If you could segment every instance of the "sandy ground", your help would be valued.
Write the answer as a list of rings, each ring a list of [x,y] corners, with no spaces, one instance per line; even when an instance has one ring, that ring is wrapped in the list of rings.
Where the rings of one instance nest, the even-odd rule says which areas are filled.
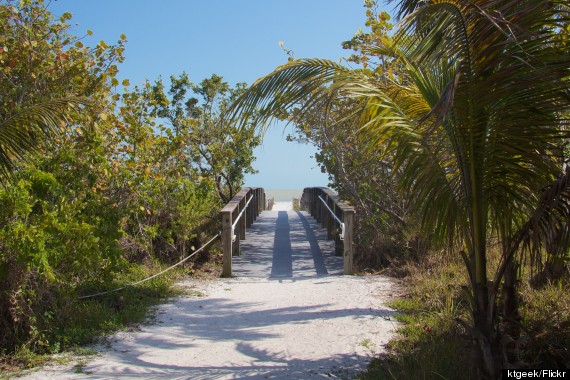
[[[292,202],[290,201],[279,201],[275,202],[272,208],[272,211],[292,211],[293,209]]]
[[[109,337],[107,345],[99,347],[100,354],[74,365],[45,368],[22,378],[27,379],[283,379],[352,378],[365,367],[370,358],[381,352],[394,331],[393,311],[385,306],[385,302],[393,293],[391,280],[384,277],[321,276],[299,280],[291,279],[242,278],[183,283],[184,286],[203,293],[203,297],[191,296],[178,298],[160,306],[151,323]]]

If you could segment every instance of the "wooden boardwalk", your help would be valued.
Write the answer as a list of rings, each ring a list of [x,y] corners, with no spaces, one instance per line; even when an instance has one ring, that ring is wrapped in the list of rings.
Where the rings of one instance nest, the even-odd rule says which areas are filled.
[[[334,255],[334,241],[326,239],[327,232],[307,213],[303,211],[263,211],[259,217],[247,231],[246,239],[240,242],[241,252],[240,256],[233,257],[233,275],[239,277],[250,277],[280,279],[297,279],[331,275],[343,275],[343,258]]]

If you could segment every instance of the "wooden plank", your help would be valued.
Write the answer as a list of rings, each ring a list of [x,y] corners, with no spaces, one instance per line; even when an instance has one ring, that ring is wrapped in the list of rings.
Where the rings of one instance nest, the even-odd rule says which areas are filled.
[[[323,216],[322,225],[322,226],[326,231],[327,229],[327,236],[331,234],[329,233],[334,222],[334,220],[328,211],[327,209]],[[328,206],[330,207],[330,201],[328,195],[325,194],[324,198]]]
[[[267,201],[267,197],[265,192],[263,191],[262,190],[262,195],[261,206],[260,210],[263,211],[266,209]],[[259,216],[261,213],[260,211]]]
[[[246,221],[247,215],[247,209],[241,216],[238,222],[236,228],[239,241],[240,240],[245,240],[246,236],[246,231],[247,225]],[[236,217],[244,210],[247,202],[245,196],[240,202],[238,215]]]
[[[255,202],[253,210],[254,220],[255,223],[255,219],[256,221],[260,213],[260,208],[262,196],[261,188],[257,188],[255,192]]]
[[[249,188],[244,188],[234,196],[224,207],[221,211],[233,211],[236,207],[246,195],[249,190]]]
[[[239,223],[237,223],[233,229],[232,241],[232,256],[239,256],[240,250],[239,226]],[[232,214],[232,226],[235,222],[236,224],[237,217],[239,214],[240,209],[239,204],[239,202],[237,206],[234,210]],[[235,235],[235,241],[234,239],[233,241],[234,237]]]
[[[345,234],[343,242],[344,244],[344,275],[353,275],[353,258],[354,254],[353,239],[353,230],[355,213],[354,210],[350,210],[344,211],[343,220],[345,227]]]
[[[354,254],[353,239],[353,229],[355,217],[355,212],[353,207],[340,201],[339,197],[330,189],[322,187],[304,188],[300,203],[324,228],[328,236],[335,235],[339,255],[343,256],[344,274],[353,274],[353,258]],[[261,188],[244,188],[221,210],[222,220],[222,248],[224,261],[222,276],[231,278],[232,272],[232,255],[240,255],[240,240],[244,240],[246,236],[246,229],[251,226],[260,214],[260,211],[265,209],[267,204],[265,191]],[[319,197],[322,196],[333,211],[345,224],[345,238],[341,241],[339,237],[340,229],[337,222],[332,216]],[[252,197],[251,204],[238,221],[235,229],[236,241],[232,242],[231,226],[245,206],[249,197]]]
[[[337,222],[332,215],[328,215],[328,223],[326,227],[327,231],[327,238],[330,240],[334,239],[334,233],[335,227],[337,224]],[[335,207],[334,201],[330,198],[330,194],[327,198],[329,207],[334,211]]]
[[[231,231],[232,221],[232,212],[227,210],[221,212],[222,226],[222,232],[221,236],[222,244],[223,262],[222,277],[232,277],[232,235]]]
[[[296,279],[323,275],[325,271],[330,275],[343,275],[343,257],[334,257],[334,243],[326,241],[326,232],[305,212],[283,211],[265,211],[257,222],[248,231],[248,237],[241,245],[242,255],[233,258],[233,275],[240,277],[258,277],[291,278]],[[285,219],[289,226],[283,230]],[[292,267],[292,278],[290,272]],[[286,219],[283,214],[287,215]]]
[[[322,202],[319,197],[321,196],[321,191],[318,187],[315,190],[315,196],[314,201],[316,206],[316,210],[315,219],[318,223],[321,223],[322,217]]]
[[[309,206],[309,213],[313,218],[315,215],[316,208],[314,200],[314,195],[315,189],[311,188],[309,191],[309,200],[308,198]]]
[[[248,227],[250,227],[254,222],[256,218],[258,198],[258,193],[257,188],[253,188],[251,192],[252,200],[248,208],[249,219],[248,220]]]

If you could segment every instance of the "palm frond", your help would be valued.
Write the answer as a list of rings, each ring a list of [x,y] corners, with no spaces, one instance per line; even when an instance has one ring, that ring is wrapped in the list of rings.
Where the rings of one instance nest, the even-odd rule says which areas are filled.
[[[72,109],[78,109],[79,106],[91,103],[87,98],[79,97],[64,97],[66,98],[55,99],[29,106],[15,113],[6,119],[0,122],[0,179],[4,180],[9,177],[13,170],[15,160],[21,160],[25,158],[26,153],[31,152],[36,150],[40,141],[49,139],[59,133],[66,124],[66,117]]]
[[[518,254],[522,255],[526,252],[530,253],[531,269],[536,272],[540,271],[543,267],[545,254],[551,260],[568,254],[570,247],[570,166],[566,165],[564,172],[539,194],[534,211],[513,237],[510,242],[507,254],[501,258],[499,269],[495,277],[494,293],[497,293],[500,282],[509,262]]]
[[[234,123],[240,127],[248,123],[254,123],[262,133],[274,118],[283,117],[288,109],[298,105],[301,112],[309,109],[334,93],[357,97],[364,93],[376,90],[369,77],[328,60],[314,59],[300,59],[279,67],[273,72],[257,80],[230,106],[224,116],[225,122]]]
[[[538,205],[534,213],[529,221],[521,230],[522,238],[525,248],[529,250],[532,254],[531,256],[533,267],[540,269],[543,262],[542,257],[543,252],[542,247],[546,247],[546,252],[549,256],[554,257],[564,255],[570,248],[570,169],[567,165],[565,173],[558,178],[547,188],[542,193],[538,201]]]

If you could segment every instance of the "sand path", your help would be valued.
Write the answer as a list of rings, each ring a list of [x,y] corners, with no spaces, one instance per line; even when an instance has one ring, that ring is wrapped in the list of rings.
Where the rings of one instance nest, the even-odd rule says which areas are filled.
[[[383,277],[329,276],[295,281],[246,278],[182,284],[204,293],[205,297],[183,297],[160,306],[153,324],[141,326],[140,331],[118,333],[109,339],[110,347],[102,348],[101,354],[81,366],[50,367],[28,375],[24,379],[278,379],[351,378],[364,368],[371,357],[382,351],[393,330],[392,311],[383,304],[392,293],[390,280]]]
[[[204,295],[181,297],[159,306],[152,322],[130,332],[121,332],[109,338],[106,347],[99,347],[100,355],[75,365],[51,367],[29,375],[23,379],[278,379],[351,378],[365,368],[370,358],[381,352],[394,330],[393,311],[384,305],[394,291],[392,281],[388,277],[374,276],[366,277],[342,276],[342,257],[334,256],[334,243],[326,242],[326,233],[305,213],[280,210],[265,211],[249,232],[249,236],[242,244],[242,256],[235,258],[235,278],[204,281],[192,280],[180,285]]]

